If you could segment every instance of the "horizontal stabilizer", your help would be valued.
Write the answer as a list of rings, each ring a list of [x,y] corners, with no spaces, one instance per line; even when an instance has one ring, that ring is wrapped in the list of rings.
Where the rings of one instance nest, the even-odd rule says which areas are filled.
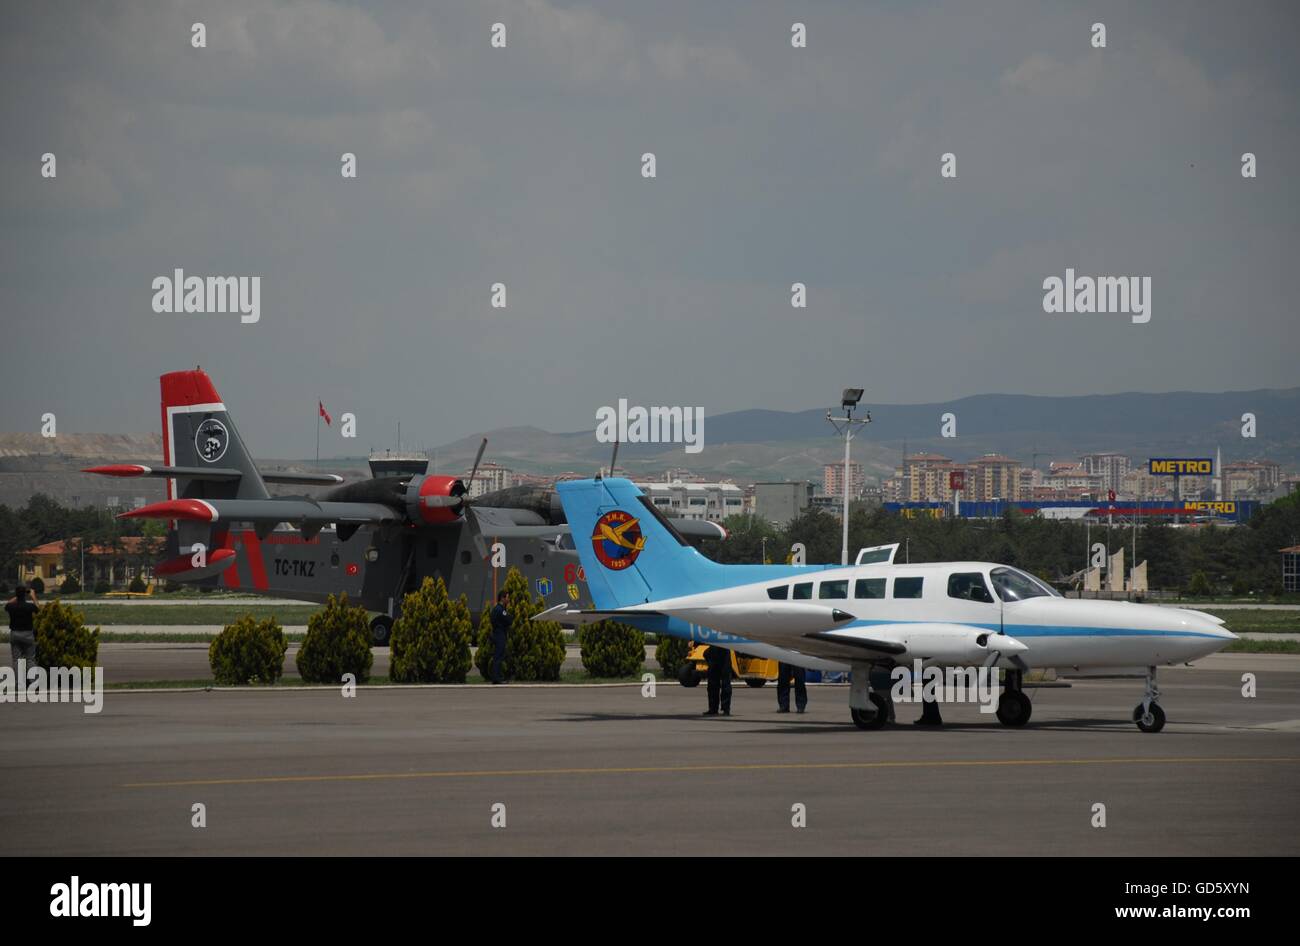
[[[546,610],[534,616],[533,620],[553,621],[566,626],[575,626],[601,622],[601,621],[632,617],[661,616],[664,612],[648,609],[594,610],[568,610],[568,605],[560,604]]]
[[[232,481],[240,479],[242,475],[239,470],[228,468],[161,466],[149,466],[141,464],[113,464],[82,469],[82,472],[108,476],[129,478],[133,477],[184,478],[211,481]]]
[[[147,477],[166,478],[181,478],[215,482],[240,480],[242,474],[239,469],[189,466],[153,466],[141,464],[111,464],[82,469],[82,472],[122,478]],[[263,482],[290,485],[337,485],[344,482],[344,478],[336,474],[289,472],[262,473]]]

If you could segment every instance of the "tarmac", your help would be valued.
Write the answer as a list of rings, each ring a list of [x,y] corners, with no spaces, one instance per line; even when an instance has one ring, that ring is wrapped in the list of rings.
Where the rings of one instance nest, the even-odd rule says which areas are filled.
[[[638,685],[362,688],[350,699],[335,688],[172,692],[108,691],[98,716],[72,704],[4,704],[0,759],[0,855],[582,854],[1081,855],[1297,855],[1300,847],[1300,657],[1231,654],[1160,673],[1168,724],[1160,734],[1141,734],[1128,718],[1143,689],[1139,680],[1089,680],[1069,688],[1033,690],[1034,715],[1025,729],[1008,730],[973,705],[945,706],[942,730],[914,728],[915,707],[898,706],[898,725],[864,733],[849,723],[844,686],[812,686],[807,714],[777,715],[773,688],[736,687],[731,718],[703,718],[705,691],[661,682],[650,699]],[[1242,673],[1256,674],[1258,696],[1242,697]],[[203,804],[206,827],[193,827],[194,805]],[[1105,827],[1094,826],[1098,804],[1105,806]]]

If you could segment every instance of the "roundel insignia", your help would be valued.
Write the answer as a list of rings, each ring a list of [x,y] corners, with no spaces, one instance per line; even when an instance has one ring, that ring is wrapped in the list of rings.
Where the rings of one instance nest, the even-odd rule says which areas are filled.
[[[195,437],[195,445],[198,455],[205,461],[211,463],[218,461],[225,454],[229,441],[229,435],[227,429],[221,421],[210,418],[203,421],[198,427]]]
[[[604,567],[617,571],[630,567],[644,548],[645,542],[637,519],[630,514],[621,510],[614,510],[603,515],[597,522],[591,538],[595,555]]]

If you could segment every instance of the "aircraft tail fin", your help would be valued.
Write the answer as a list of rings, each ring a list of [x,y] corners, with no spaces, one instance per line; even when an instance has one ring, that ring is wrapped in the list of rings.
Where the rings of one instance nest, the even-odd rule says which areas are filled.
[[[562,482],[556,484],[595,606],[599,609],[628,607],[666,598],[712,590],[729,584],[726,567],[710,561],[689,544],[636,486],[626,479],[613,478]]]
[[[265,499],[270,495],[226,408],[207,373],[197,369],[162,374],[160,380],[164,461],[168,466],[231,471],[238,471],[238,477],[215,479],[178,476],[167,479],[169,499]]]

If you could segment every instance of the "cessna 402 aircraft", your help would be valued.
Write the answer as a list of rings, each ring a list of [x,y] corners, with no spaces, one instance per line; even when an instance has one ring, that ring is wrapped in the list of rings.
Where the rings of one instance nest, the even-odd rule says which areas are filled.
[[[245,448],[222,399],[205,371],[194,369],[161,376],[164,465],[118,464],[91,468],[85,472],[118,477],[166,477],[168,499],[121,514],[122,518],[147,518],[175,522],[167,540],[168,558],[153,571],[172,580],[315,602],[341,592],[377,615],[370,624],[375,643],[385,644],[404,595],[418,587],[424,576],[442,576],[452,597],[464,593],[474,613],[493,596],[492,546],[499,541],[505,548],[507,566],[519,568],[537,595],[577,602],[588,599],[583,570],[572,545],[558,500],[551,488],[511,487],[470,499],[463,479],[426,473],[425,459],[371,460],[373,478],[345,484],[337,474],[259,472]],[[267,484],[330,485],[335,487],[319,497],[269,495]],[[722,538],[726,533],[713,522],[677,520],[676,527],[695,539]],[[476,471],[486,441],[479,447]]]
[[[1123,602],[1067,599],[1029,574],[1006,566],[977,562],[899,564],[893,561],[898,545],[863,550],[854,566],[721,565],[692,548],[633,483],[624,479],[587,479],[556,484],[596,606],[594,610],[551,609],[546,618],[573,624],[615,618],[655,631],[702,640],[809,667],[851,668],[850,714],[860,729],[879,728],[889,720],[889,696],[870,687],[871,670],[921,662],[923,666],[1001,668],[1004,678],[996,716],[1006,726],[1023,726],[1032,709],[1023,689],[1024,672],[1033,668],[1145,668],[1146,692],[1131,716],[1143,732],[1158,732],[1166,723],[1156,684],[1156,666],[1184,663],[1214,653],[1236,638],[1220,620],[1202,612]]]

